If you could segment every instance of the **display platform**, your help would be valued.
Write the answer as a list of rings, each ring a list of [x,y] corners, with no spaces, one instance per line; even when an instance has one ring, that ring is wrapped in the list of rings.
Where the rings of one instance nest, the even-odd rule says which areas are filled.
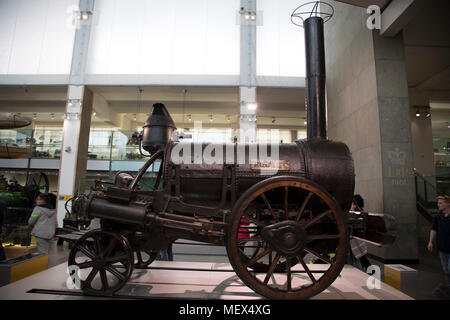
[[[0,287],[0,299],[21,299],[34,300],[49,299],[53,300],[64,299],[209,299],[264,299],[244,285],[236,275],[229,263],[183,262],[177,261],[173,262],[155,261],[147,269],[141,270],[135,269],[128,283],[112,297],[101,297],[83,296],[80,290],[69,289],[66,284],[68,277],[67,262],[11,284]],[[337,279],[330,287],[311,299],[351,299],[374,300],[413,300],[412,298],[381,281],[379,289],[368,289],[367,282],[369,275],[347,264]],[[310,265],[310,270],[319,270],[327,265]],[[302,277],[307,275],[298,272],[295,276]]]

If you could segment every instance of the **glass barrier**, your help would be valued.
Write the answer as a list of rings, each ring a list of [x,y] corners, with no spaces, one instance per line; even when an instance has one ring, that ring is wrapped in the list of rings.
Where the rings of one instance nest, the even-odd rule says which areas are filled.
[[[435,164],[436,168],[450,168],[450,138],[434,138],[433,141],[434,154]]]

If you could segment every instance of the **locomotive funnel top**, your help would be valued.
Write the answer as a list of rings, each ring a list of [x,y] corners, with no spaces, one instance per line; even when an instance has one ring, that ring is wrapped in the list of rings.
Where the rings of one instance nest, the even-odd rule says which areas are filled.
[[[177,129],[174,122],[164,104],[160,103],[155,103],[153,106],[153,111],[151,115],[143,127],[144,129],[142,135],[142,144],[143,148],[151,154],[153,154],[159,150],[164,148],[170,140],[173,132]]]

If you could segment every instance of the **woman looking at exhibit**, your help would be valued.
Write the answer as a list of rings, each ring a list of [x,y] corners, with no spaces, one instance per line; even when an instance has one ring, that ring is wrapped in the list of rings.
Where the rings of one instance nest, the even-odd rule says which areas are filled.
[[[43,193],[38,196],[36,200],[36,205],[32,212],[31,216],[28,221],[28,225],[32,228],[31,235],[35,237],[36,243],[37,252],[43,254],[48,254],[48,249],[50,241],[55,235],[56,225],[56,210],[53,204],[52,198],[48,193]]]
[[[437,248],[445,275],[446,285],[439,286],[435,291],[438,296],[445,296],[446,300],[450,298],[450,292],[449,288],[450,284],[450,196],[437,196],[439,213],[433,216],[432,224],[428,246],[428,250],[432,253],[435,242]]]

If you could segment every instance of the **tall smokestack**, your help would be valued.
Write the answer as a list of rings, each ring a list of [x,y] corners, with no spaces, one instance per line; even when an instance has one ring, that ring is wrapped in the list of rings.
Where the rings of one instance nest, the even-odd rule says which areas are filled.
[[[306,96],[307,118],[307,139],[317,137],[327,139],[326,122],[326,111],[325,88],[326,77],[325,72],[325,61],[324,38],[324,20],[320,17],[309,17],[304,22],[305,45],[306,59]]]

